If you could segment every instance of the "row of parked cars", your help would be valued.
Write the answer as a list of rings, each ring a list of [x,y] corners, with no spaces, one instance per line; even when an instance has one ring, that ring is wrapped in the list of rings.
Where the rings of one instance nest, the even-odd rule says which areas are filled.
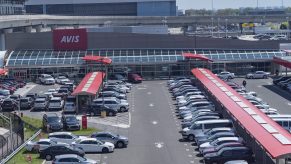
[[[84,158],[86,153],[107,153],[114,152],[114,148],[124,148],[128,146],[129,141],[127,137],[107,131],[101,132],[95,132],[88,136],[77,136],[70,132],[58,132],[50,133],[46,139],[41,139],[35,142],[33,141],[28,142],[25,147],[27,151],[34,151],[39,153],[40,157],[45,159],[48,161],[52,160],[54,164],[69,163],[93,164],[97,164],[97,161],[90,159]]]
[[[251,149],[245,145],[245,143],[241,137],[239,137],[234,128],[232,121],[228,119],[224,119],[220,113],[216,109],[214,103],[209,100],[206,94],[195,85],[192,81],[193,80],[183,77],[168,81],[169,91],[173,94],[173,99],[177,101],[177,109],[178,117],[182,119],[181,124],[182,129],[180,132],[183,139],[193,142],[197,145],[200,156],[203,156],[205,163],[237,163],[239,159],[239,161],[245,163],[254,161],[254,157]]]
[[[270,75],[270,73],[269,72],[261,71],[257,71],[253,72],[246,74],[245,78],[248,79],[267,79]],[[224,79],[231,79],[235,78],[235,74],[230,72],[224,71],[222,72],[221,72],[218,74],[216,74],[219,78]]]
[[[274,84],[282,88],[282,89],[289,90],[287,91],[291,92],[291,76],[282,76],[280,77],[279,77],[273,80],[273,84]]]

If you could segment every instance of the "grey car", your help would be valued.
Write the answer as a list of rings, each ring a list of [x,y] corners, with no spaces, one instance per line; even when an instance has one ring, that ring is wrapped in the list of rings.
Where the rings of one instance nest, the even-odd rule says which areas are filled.
[[[85,158],[75,154],[64,154],[66,155],[61,155],[55,156],[55,158],[52,163],[57,164],[69,164],[67,163],[74,164],[97,164],[97,161],[90,159]]]
[[[126,147],[128,144],[128,139],[127,137],[116,134],[110,133],[112,132],[96,132],[91,135],[91,138],[95,138],[99,140],[113,143],[116,146],[114,147],[121,148]]]

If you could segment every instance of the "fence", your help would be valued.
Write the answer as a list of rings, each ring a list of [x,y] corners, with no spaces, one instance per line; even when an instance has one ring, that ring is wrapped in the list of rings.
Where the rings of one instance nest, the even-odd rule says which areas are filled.
[[[19,116],[15,114],[6,112],[2,112],[0,118],[0,127],[1,127],[10,131],[3,135],[0,135],[0,160],[4,159],[5,158],[21,145],[24,143],[24,126],[23,122]],[[12,125],[10,128],[10,118],[11,120]]]

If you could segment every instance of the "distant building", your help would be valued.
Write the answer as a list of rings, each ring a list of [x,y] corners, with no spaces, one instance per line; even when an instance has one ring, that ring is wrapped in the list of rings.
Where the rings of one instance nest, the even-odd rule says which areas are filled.
[[[18,14],[16,15],[23,14],[25,10],[24,9],[24,4],[25,0],[0,0],[0,15],[13,15]]]
[[[25,5],[27,13],[38,14],[68,15],[81,16],[176,16],[176,0],[28,0]]]

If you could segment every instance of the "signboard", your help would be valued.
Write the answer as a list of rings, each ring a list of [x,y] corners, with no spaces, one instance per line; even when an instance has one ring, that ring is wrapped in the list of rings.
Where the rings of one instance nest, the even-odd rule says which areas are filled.
[[[87,50],[87,33],[86,29],[56,29],[58,30],[53,30],[53,46],[54,50]]]

